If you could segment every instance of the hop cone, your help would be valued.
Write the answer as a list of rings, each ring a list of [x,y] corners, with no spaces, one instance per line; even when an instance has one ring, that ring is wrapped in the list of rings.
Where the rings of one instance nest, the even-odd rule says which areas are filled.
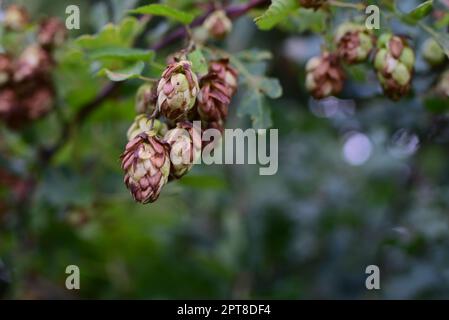
[[[12,59],[9,55],[4,53],[0,53],[0,86],[2,86],[10,81],[11,79],[13,63]]]
[[[318,9],[322,7],[327,1],[328,0],[299,0],[301,7],[307,8]]]
[[[340,63],[336,55],[326,52],[319,57],[314,57],[307,62],[306,67],[306,87],[313,97],[317,99],[321,99],[333,95],[337,94],[342,90],[345,78],[343,70],[340,65]]]
[[[343,23],[337,30],[335,38],[337,45],[337,52],[340,58],[344,61],[349,64],[353,64],[362,62],[366,60],[371,52],[373,48],[373,38],[368,29],[361,25],[350,23]]]
[[[143,113],[152,114],[156,107],[157,98],[157,94],[156,87],[151,84],[143,84],[138,90],[136,96],[136,101],[135,105],[136,111],[139,114]]]
[[[446,56],[444,51],[438,43],[432,38],[428,38],[425,42],[423,46],[423,57],[429,65],[434,66],[438,66],[444,63]]]
[[[207,31],[210,36],[216,39],[222,39],[231,32],[232,28],[232,23],[223,10],[217,10],[207,17],[203,24],[203,26]]]
[[[3,23],[6,29],[17,31],[23,30],[29,22],[30,21],[29,16],[27,10],[23,7],[18,5],[12,4],[6,10],[4,14]]]
[[[228,107],[230,102],[230,96],[232,89],[228,87],[224,81],[215,73],[210,73],[201,79],[200,92],[198,96],[198,112],[202,119],[208,121],[217,121],[226,119],[228,111]]]
[[[389,34],[384,34],[379,38],[378,45],[378,49],[375,58],[375,70],[376,68],[378,78],[387,96],[394,100],[398,100],[409,92],[411,83],[415,60],[415,56],[413,51],[407,44],[403,38]]]
[[[164,141],[170,145],[170,151],[171,169],[170,173],[172,177],[179,179],[191,169],[195,161],[200,154],[201,146],[201,140],[200,131],[193,127],[193,125],[189,122],[179,122],[176,128],[169,130],[164,137]]]
[[[219,59],[221,60],[211,61],[209,65],[209,74],[216,74],[218,79],[219,79],[225,84],[229,91],[229,96],[233,96],[237,90],[238,84],[238,74],[236,70],[230,66],[228,59]]]
[[[144,203],[154,202],[158,198],[162,188],[167,183],[170,170],[170,162],[168,150],[168,146],[156,136],[154,132],[142,133],[127,143],[125,152],[121,155],[122,161],[122,168],[125,172],[124,182],[137,202]]]
[[[43,48],[38,45],[31,45],[24,50],[18,59],[16,63],[14,75],[14,80],[17,82],[29,79],[35,76],[43,74],[48,73],[53,65],[53,61],[50,55]]]
[[[176,120],[187,114],[190,109],[194,106],[199,89],[197,77],[191,69],[191,62],[185,60],[181,60],[183,61],[171,63],[163,73],[157,88],[157,94],[158,96],[157,105],[162,114],[167,118],[171,120]]]
[[[65,40],[67,35],[65,26],[58,18],[53,17],[44,19],[40,24],[37,37],[39,44],[45,48],[51,49],[55,47],[60,46]]]
[[[132,140],[139,135],[147,132],[154,131],[157,135],[162,136],[166,133],[168,127],[164,123],[156,119],[152,120],[148,118],[146,114],[141,114],[135,117],[134,121],[130,127],[127,132],[127,137],[129,141]]]

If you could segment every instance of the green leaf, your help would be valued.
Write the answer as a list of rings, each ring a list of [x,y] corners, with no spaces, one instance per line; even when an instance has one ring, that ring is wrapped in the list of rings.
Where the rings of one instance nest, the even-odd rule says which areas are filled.
[[[242,116],[249,115],[252,121],[253,128],[258,129],[262,129],[271,127],[272,125],[270,110],[266,103],[265,98],[261,92],[252,88],[248,88],[245,93],[240,103],[238,111],[238,115],[242,117]]]
[[[297,0],[273,0],[271,5],[269,7],[265,12],[265,13],[260,16],[255,18],[254,20],[257,26],[262,30],[269,30],[271,29],[283,20],[284,20],[294,11],[299,7]]]
[[[138,61],[138,62],[126,68],[112,71],[106,68],[101,70],[98,74],[100,75],[104,75],[104,74],[112,81],[118,82],[133,78],[136,78],[140,76],[143,70],[145,65],[142,61]]]
[[[132,48],[114,47],[107,47],[94,50],[89,54],[90,58],[94,60],[109,58],[114,58],[126,60],[131,61],[141,60],[152,61],[155,55],[155,52],[151,50],[136,49]]]
[[[418,21],[429,15],[433,8],[433,0],[428,0],[430,1],[426,1],[418,6],[413,10],[406,15],[405,17],[406,19],[410,19],[412,21]]]
[[[92,35],[85,35],[81,36],[75,40],[75,43],[83,49],[87,50],[102,49],[106,47],[130,47],[136,37],[142,30],[142,25],[135,17],[127,17],[122,20],[120,24],[116,25],[110,23],[104,26],[98,34]]]
[[[281,97],[283,92],[282,88],[278,79],[274,78],[262,78],[259,84],[260,88],[260,89],[265,95],[273,99],[275,99]]]
[[[441,32],[434,29],[421,22],[419,22],[419,26],[424,30],[430,34],[440,45],[443,49],[445,53],[448,57],[449,59],[449,34],[445,32]]]
[[[192,52],[188,54],[188,58],[192,63],[192,70],[201,77],[202,76],[206,75],[208,73],[208,69],[207,62],[201,50],[197,49]]]
[[[185,24],[189,24],[193,21],[194,17],[193,15],[173,8],[166,5],[160,4],[152,4],[144,6],[128,11],[131,13],[143,14],[147,14],[166,17],[166,18]]]

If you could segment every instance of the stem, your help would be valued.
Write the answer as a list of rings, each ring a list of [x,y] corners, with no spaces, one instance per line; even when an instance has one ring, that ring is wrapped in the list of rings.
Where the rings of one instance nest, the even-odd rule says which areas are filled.
[[[357,4],[353,3],[348,3],[336,0],[330,0],[329,3],[331,6],[343,8],[348,8],[357,10],[362,11],[364,10],[366,6],[364,4],[360,3]]]
[[[151,82],[158,82],[158,79],[152,78],[151,78],[144,76],[140,75],[138,78],[144,81]]]

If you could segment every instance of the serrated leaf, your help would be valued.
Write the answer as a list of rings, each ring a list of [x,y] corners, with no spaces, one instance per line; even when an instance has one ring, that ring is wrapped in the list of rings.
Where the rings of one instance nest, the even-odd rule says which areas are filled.
[[[268,128],[272,126],[271,116],[269,108],[267,106],[264,95],[258,90],[253,90],[253,88],[248,88],[241,100],[238,111],[238,115],[241,116],[249,115],[252,121],[253,128],[258,129],[263,129]]]
[[[270,30],[280,22],[285,19],[295,10],[299,7],[297,0],[273,0],[271,5],[269,7],[265,12],[265,13],[260,16],[255,18],[254,20],[257,26],[262,30]]]
[[[101,75],[105,74],[111,81],[113,81],[117,82],[127,80],[127,79],[136,78],[140,76],[143,70],[145,65],[142,61],[138,61],[138,62],[129,67],[123,69],[117,70],[112,71],[108,69],[103,69],[97,74]]]
[[[278,79],[274,78],[262,78],[259,84],[259,87],[265,95],[273,99],[275,99],[281,97],[283,92],[282,88]]]
[[[192,70],[201,77],[202,76],[206,75],[208,73],[208,69],[207,62],[201,50],[197,49],[192,52],[188,54],[188,58],[192,63]]]
[[[151,50],[147,50],[131,48],[115,47],[105,47],[107,48],[102,48],[94,50],[89,54],[90,58],[94,60],[101,59],[110,58],[114,58],[126,60],[130,61],[141,60],[152,61],[154,57],[155,52]]]
[[[145,14],[160,16],[162,16],[175,21],[185,24],[189,24],[193,21],[194,17],[193,15],[173,8],[169,6],[162,4],[152,4],[144,6],[129,11],[130,13]]]
[[[107,47],[129,47],[136,37],[142,30],[142,26],[136,18],[132,17],[125,17],[120,24],[116,25],[110,23],[104,26],[98,34],[92,35],[83,35],[76,39],[75,43],[85,50],[101,49]]]
[[[429,15],[433,8],[433,0],[428,0],[430,1],[426,1],[418,6],[410,12],[405,16],[406,19],[410,19],[412,21],[418,21]]]

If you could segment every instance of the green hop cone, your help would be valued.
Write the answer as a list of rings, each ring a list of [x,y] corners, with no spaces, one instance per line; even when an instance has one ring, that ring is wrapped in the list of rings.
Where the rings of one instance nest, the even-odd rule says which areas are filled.
[[[156,86],[150,84],[144,84],[140,86],[137,92],[136,97],[135,105],[136,113],[141,114],[146,113],[152,115],[156,108],[157,96]]]
[[[150,120],[146,114],[141,114],[136,116],[132,124],[127,132],[127,136],[128,140],[132,140],[137,136],[142,133],[146,133],[152,131],[158,136],[162,136],[166,133],[168,129],[166,124],[156,119]]]
[[[423,57],[428,64],[432,66],[438,66],[444,63],[446,56],[443,49],[441,47],[437,42],[437,41],[432,38],[428,38],[425,42],[423,46],[423,52],[422,50]]]
[[[165,134],[164,139],[165,142],[170,145],[170,154],[171,168],[170,175],[175,178],[178,179],[187,173],[192,167],[196,159],[200,156],[201,148],[201,128],[196,128],[189,122],[179,122],[176,128],[170,130]]]
[[[163,73],[157,88],[157,97],[158,95],[157,105],[161,113],[167,118],[171,120],[177,120],[186,115],[190,109],[194,106],[199,90],[199,86],[197,77],[191,69],[191,62],[186,60],[180,60],[182,61],[170,63]]]
[[[337,44],[337,53],[343,61],[349,64],[353,64],[363,62],[368,58],[374,47],[373,41],[374,39],[371,33],[365,26],[352,23],[345,23],[339,26],[335,35],[335,40]]]
[[[402,38],[391,34],[383,34],[379,39],[378,46],[374,62],[374,66],[376,70],[378,78],[385,94],[393,100],[398,100],[409,92],[411,85],[415,61],[415,55],[413,51],[408,45],[406,41]]]
[[[153,202],[157,200],[163,187],[168,181],[170,170],[169,148],[167,144],[160,139],[153,131],[146,133],[142,133],[129,141],[124,152],[121,157],[122,161],[122,168],[125,173],[124,182],[136,201],[142,203],[146,203]]]

